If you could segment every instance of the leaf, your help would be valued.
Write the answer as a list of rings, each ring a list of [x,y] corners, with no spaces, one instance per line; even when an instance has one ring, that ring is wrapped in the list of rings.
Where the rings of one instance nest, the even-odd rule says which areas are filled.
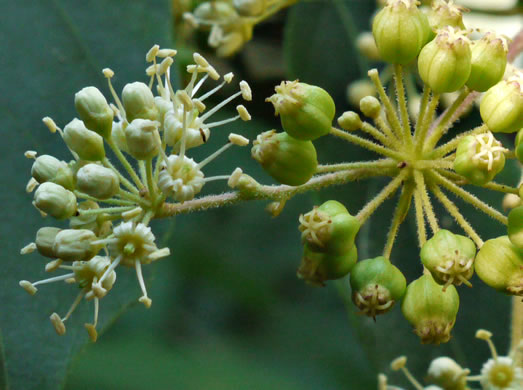
[[[48,319],[51,312],[65,313],[76,294],[70,285],[43,285],[36,296],[30,297],[17,285],[20,279],[35,280],[45,278],[43,258],[36,253],[22,257],[19,253],[21,247],[34,240],[35,231],[40,227],[54,222],[49,219],[43,220],[31,204],[32,196],[24,191],[32,161],[23,158],[24,150],[36,150],[41,154],[51,154],[66,159],[70,158],[58,134],[50,134],[40,120],[48,114],[62,127],[75,116],[73,100],[75,92],[87,85],[97,85],[108,97],[108,90],[101,72],[102,67],[110,67],[116,72],[115,87],[119,91],[127,81],[145,80],[145,53],[154,43],[170,46],[170,15],[167,0],[144,1],[96,0],[86,2],[49,0],[22,3],[2,1],[3,19],[0,25],[0,44],[4,54],[0,57],[2,93],[0,97],[0,111],[2,118],[2,139],[0,151],[4,165],[0,173],[3,190],[0,195],[4,223],[0,227],[3,257],[0,296],[0,324],[7,377],[0,375],[0,388],[23,389],[56,389],[61,387],[71,358],[88,340],[83,323],[92,320],[92,304],[83,303],[67,323],[67,333],[63,338],[56,335]],[[101,303],[100,328],[105,328],[127,306],[139,296],[133,272],[120,272],[114,289]]]

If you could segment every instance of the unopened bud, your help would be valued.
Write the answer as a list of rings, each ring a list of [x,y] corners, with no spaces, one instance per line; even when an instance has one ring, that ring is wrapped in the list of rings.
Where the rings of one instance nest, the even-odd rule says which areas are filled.
[[[50,155],[42,155],[37,157],[31,168],[31,175],[40,184],[47,182],[51,182],[62,186],[68,189],[74,189],[74,180],[72,170],[65,162],[61,161]]]
[[[126,141],[130,154],[135,158],[139,160],[146,160],[152,158],[158,154],[160,146],[157,141],[154,134],[158,127],[158,122],[144,119],[134,119],[127,127],[125,131]]]
[[[86,127],[82,121],[75,118],[70,123],[65,126],[63,139],[69,148],[76,153],[82,160],[93,161],[100,161],[105,157],[105,153],[103,139],[100,135],[86,128]]]
[[[90,86],[84,88],[75,94],[75,106],[78,113],[87,128],[97,133],[107,139],[111,133],[112,125],[114,114],[102,93],[95,87]]]
[[[76,197],[72,192],[59,185],[50,182],[46,182],[39,186],[34,195],[35,206],[42,211],[58,219],[66,219],[72,216],[76,211]]]
[[[156,120],[158,117],[158,111],[155,105],[154,97],[151,91],[147,85],[141,82],[134,82],[125,85],[122,92],[122,102],[125,110],[127,122],[131,122],[136,118],[143,119]]]
[[[87,164],[78,171],[76,176],[77,180],[77,188],[82,192],[99,199],[108,199],[117,194],[120,188],[119,185],[119,179],[116,173],[111,169],[95,164]]]
[[[57,257],[65,261],[88,260],[94,256],[101,248],[100,246],[91,245],[91,243],[97,239],[95,235],[91,230],[81,229],[63,229],[56,235],[53,249]]]

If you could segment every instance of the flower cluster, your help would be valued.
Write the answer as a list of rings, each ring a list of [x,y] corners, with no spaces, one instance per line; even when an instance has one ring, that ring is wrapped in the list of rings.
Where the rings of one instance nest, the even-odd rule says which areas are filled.
[[[46,273],[65,269],[68,273],[33,282],[22,280],[19,285],[33,296],[37,291],[37,286],[47,283],[63,281],[77,285],[79,292],[67,314],[62,317],[54,312],[50,318],[58,334],[65,334],[65,323],[83,298],[94,301],[94,321],[85,325],[92,341],[96,340],[99,302],[111,289],[116,281],[116,273],[122,266],[134,269],[143,295],[138,300],[149,308],[152,302],[148,296],[141,267],[171,254],[168,248],[159,248],[149,223],[165,213],[166,208],[180,206],[193,199],[207,182],[215,180],[236,180],[242,171],[238,169],[231,175],[205,177],[202,169],[232,145],[245,146],[250,142],[244,137],[231,132],[228,143],[198,163],[188,156],[189,149],[204,145],[211,135],[211,129],[241,119],[245,121],[250,120],[250,115],[243,105],[236,106],[237,115],[228,119],[212,122],[210,117],[231,101],[240,97],[250,102],[253,94],[245,81],[239,82],[240,90],[208,110],[207,99],[233,80],[233,73],[225,74],[221,83],[205,93],[200,92],[206,80],[220,80],[218,72],[198,53],[193,54],[194,64],[186,66],[191,78],[186,87],[175,91],[170,80],[170,70],[176,51],[154,45],[147,54],[149,83],[137,82],[127,83],[119,97],[110,82],[114,74],[110,69],[103,69],[115,105],[109,104],[103,94],[95,87],[85,87],[75,95],[74,103],[80,119],[75,118],[61,130],[49,116],[42,120],[52,133],[59,133],[74,158],[67,163],[49,155],[28,151],[25,156],[34,160],[27,192],[35,190],[33,203],[42,215],[69,221],[69,228],[43,227],[37,231],[35,241],[24,247],[20,253],[26,254],[36,251],[52,260],[45,266]],[[115,167],[106,154],[106,147],[110,148],[122,168],[122,172]]]

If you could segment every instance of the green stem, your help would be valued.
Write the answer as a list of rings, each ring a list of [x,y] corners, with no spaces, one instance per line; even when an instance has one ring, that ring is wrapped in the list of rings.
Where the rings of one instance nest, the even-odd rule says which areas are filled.
[[[415,187],[411,184],[409,185],[405,185],[402,192],[395,210],[394,214],[389,231],[387,237],[387,241],[384,249],[383,256],[389,260],[394,242],[401,224],[405,218],[409,210],[412,197]]]
[[[112,137],[106,141],[126,171],[140,190],[144,188],[144,186],[140,179],[126,158],[117,146],[113,143]]]
[[[414,199],[416,216],[417,228],[418,240],[419,246],[421,249],[427,240],[426,235],[426,230],[423,207],[420,191],[416,190],[414,193]]]
[[[146,176],[148,189],[151,201],[154,206],[156,199],[156,189],[154,185],[153,178],[153,169],[152,158],[146,161]]]
[[[523,302],[519,296],[512,297],[511,329],[511,333],[510,354],[516,354],[516,352],[519,352],[519,356],[514,356],[512,357],[516,363],[516,367],[521,367],[521,361],[523,352],[521,351],[521,347],[520,345],[523,339]]]
[[[433,94],[431,101],[427,110],[423,117],[423,121],[419,124],[417,136],[416,141],[415,152],[416,156],[420,156],[426,141],[426,137],[433,117],[439,103],[440,95],[438,94]]]
[[[80,215],[92,215],[108,213],[121,213],[135,208],[137,206],[133,205],[131,206],[111,207],[95,209],[81,210],[79,210]]]
[[[405,177],[407,176],[408,170],[403,170],[380,191],[380,193],[365,205],[355,217],[360,221],[360,224],[362,224],[371,216],[378,207],[398,189],[401,185]]]
[[[375,143],[333,127],[329,133],[333,135],[343,139],[347,141],[377,153],[397,160],[402,160],[403,156],[399,153],[391,150]]]
[[[96,202],[111,204],[122,205],[133,205],[136,204],[132,201],[117,199],[113,198],[107,199],[99,199],[95,197],[93,197],[79,191],[75,190],[74,193],[77,197],[78,198],[80,198]]]
[[[418,118],[416,122],[414,136],[414,142],[418,141],[419,135],[418,133],[425,116],[427,112],[429,99],[431,91],[431,90],[428,86],[424,85],[422,99],[420,103],[419,114]]]
[[[436,184],[430,188],[435,195],[441,203],[454,218],[466,233],[476,244],[478,248],[482,247],[484,242],[483,241],[461,213],[458,208],[441,190]]]
[[[436,158],[440,158],[451,152],[457,148],[461,140],[465,137],[471,135],[475,135],[483,133],[488,131],[488,127],[484,124],[479,126],[474,129],[460,134],[445,144],[437,148],[432,152],[431,157]]]
[[[432,204],[429,198],[423,174],[420,171],[416,170],[414,172],[414,177],[417,189],[419,192],[422,202],[423,207],[433,234],[437,233],[439,231],[439,227],[436,216],[433,209]]]
[[[367,133],[373,137],[385,146],[391,147],[393,146],[392,142],[390,142],[386,136],[373,126],[367,122],[363,122],[361,129],[363,131]]]
[[[383,116],[379,115],[377,117],[373,119],[376,124],[379,128],[385,135],[387,139],[388,142],[392,148],[396,150],[400,150],[401,148],[401,144],[397,137],[394,134],[386,122],[382,117]]]
[[[413,146],[413,141],[410,126],[407,103],[406,103],[404,86],[403,81],[403,69],[401,65],[395,63],[394,67],[395,77],[395,84],[402,127],[403,127],[403,139],[406,143],[409,148]]]
[[[414,162],[414,166],[415,168],[420,170],[427,169],[438,169],[436,168],[444,169],[452,169],[453,167],[453,163],[454,162],[441,159],[439,160],[419,160]]]
[[[117,196],[119,196],[123,199],[129,200],[134,202],[140,204],[148,205],[149,204],[146,199],[143,198],[138,195],[131,193],[128,192],[122,189],[121,188]]]
[[[519,191],[518,188],[516,188],[502,184],[497,183],[493,182],[490,182],[480,187],[504,193],[510,193],[514,194],[519,195]]]
[[[374,169],[393,168],[397,167],[397,163],[393,160],[389,159],[379,159],[381,160],[367,161],[363,162],[345,163],[334,164],[324,165],[319,165],[317,168],[316,173],[324,173],[342,171],[347,170],[364,168],[365,169]]]
[[[452,182],[436,172],[430,172],[431,177],[439,184],[441,185],[475,207],[482,211],[486,214],[502,223],[502,224],[507,225],[508,221],[507,217],[502,214],[467,191]]]

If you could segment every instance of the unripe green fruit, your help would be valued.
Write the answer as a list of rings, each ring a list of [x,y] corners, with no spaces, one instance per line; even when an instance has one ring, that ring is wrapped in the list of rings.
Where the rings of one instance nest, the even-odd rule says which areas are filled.
[[[107,139],[111,133],[112,125],[114,114],[113,110],[111,109],[102,93],[95,87],[90,86],[84,88],[75,94],[75,107],[81,119],[87,128],[97,133]]]
[[[372,32],[380,55],[383,60],[395,64],[406,65],[415,59],[418,55],[423,45],[427,42],[430,30],[426,17],[417,7],[414,1],[390,0],[384,8],[378,12],[373,21],[372,28]]]
[[[371,259],[363,260],[355,265],[351,272],[350,278],[350,282],[352,290],[352,299],[355,305],[360,309],[363,314],[373,317],[377,315],[382,314],[390,310],[392,306],[404,296],[406,288],[406,279],[398,268],[391,264],[389,260],[382,256]]]
[[[515,152],[516,156],[521,163],[523,163],[523,129],[522,127],[517,134],[515,142]]]
[[[466,85],[470,88],[477,91],[483,92],[492,87],[502,79],[506,67],[508,47],[506,39],[498,36],[493,33],[488,33],[480,40],[473,43],[471,50],[471,72]]]
[[[98,238],[96,236],[92,231],[84,229],[63,229],[56,235],[53,250],[57,257],[65,261],[88,260],[94,256],[102,247],[90,244]]]
[[[38,252],[45,257],[56,258],[58,257],[54,250],[54,244],[57,234],[62,230],[55,227],[43,227],[38,230],[36,236],[35,242]]]
[[[467,237],[455,234],[447,230],[441,229],[430,239],[425,243],[421,250],[420,255],[422,263],[431,273],[434,279],[437,283],[445,285],[444,290],[449,284],[460,285],[463,283],[470,285],[468,281],[472,276],[474,272],[473,264],[476,253],[476,248],[474,242]]]
[[[42,211],[52,216],[57,219],[67,219],[76,213],[76,197],[72,192],[59,185],[49,182],[47,182],[40,185],[36,191],[34,197],[35,206]]]
[[[460,142],[456,151],[456,155],[453,166],[455,171],[466,178],[472,183],[476,185],[484,185],[493,179],[497,174],[503,170],[505,163],[505,158],[504,154],[506,150],[502,147],[500,142],[494,139],[492,133],[488,132],[483,134],[466,136]]]
[[[80,159],[90,161],[101,161],[105,156],[104,146],[102,137],[93,131],[87,129],[82,121],[75,118],[65,126],[63,140],[71,150],[78,154]]]
[[[480,110],[481,118],[492,132],[512,133],[520,130],[523,126],[523,79],[515,77],[507,80],[503,80],[492,87],[483,95],[480,105]]]
[[[335,105],[333,100],[329,94],[323,89],[319,87],[295,81],[285,81],[275,88],[276,93],[265,100],[274,104],[276,115],[280,115],[282,126],[285,131],[294,138],[301,140],[314,140],[329,133],[331,129],[332,123],[335,113]]]
[[[135,119],[125,128],[126,141],[129,152],[129,154],[138,160],[145,160],[153,158],[159,153],[160,145],[157,138],[155,136],[155,132],[158,127],[158,122],[144,119]]]
[[[436,283],[430,274],[425,274],[409,284],[402,302],[402,310],[404,317],[414,326],[414,331],[421,339],[421,343],[433,343],[435,344],[446,343],[451,337],[450,333],[454,325],[459,307],[459,296],[455,287],[451,285],[444,291],[439,284]]]
[[[77,181],[77,188],[82,192],[86,193],[86,194],[99,199],[108,199],[117,194],[120,188],[119,185],[119,179],[116,173],[110,169],[96,164],[88,164],[79,169],[76,175]]]
[[[126,84],[122,92],[122,101],[125,111],[127,121],[130,122],[137,118],[141,119],[158,120],[158,111],[155,105],[155,100],[151,91],[147,85],[141,82],[134,82],[132,83]]]
[[[304,141],[293,138],[285,132],[281,133],[272,130],[260,134],[254,142],[251,151],[252,157],[260,163],[266,172],[270,174],[274,179],[283,184],[294,186],[300,185],[305,183],[315,174],[317,167],[317,157],[315,148],[311,141]]]
[[[509,213],[508,218],[508,236],[512,244],[513,244],[517,247],[523,252],[523,205],[515,208]]]
[[[73,173],[68,164],[55,158],[55,157],[48,155],[42,155],[37,157],[31,168],[31,175],[40,184],[47,182],[51,182],[62,186],[70,190],[74,189],[74,180]]]
[[[475,267],[476,273],[484,283],[497,290],[513,295],[523,296],[523,252],[511,242],[507,236],[503,236],[486,241],[476,256]]]
[[[303,279],[307,282],[314,285],[324,285],[325,280],[332,280],[341,278],[349,273],[356,263],[357,259],[357,249],[355,244],[347,253],[341,254],[336,254],[317,252],[313,251],[308,245],[305,245],[302,260],[297,272],[298,278]]]
[[[425,84],[429,86],[435,93],[454,92],[464,86],[470,76],[471,68],[471,56],[470,43],[469,39],[460,32],[450,28],[439,31],[435,39],[430,42],[421,50],[418,60],[418,69],[420,76]]]
[[[359,230],[360,226],[358,219],[348,213],[345,207],[339,202],[333,200],[329,200],[318,207],[314,207],[312,211],[304,215],[300,216],[300,224],[299,229],[302,233],[302,241],[308,245],[310,249],[319,252],[341,255],[348,252],[354,244],[355,238]]]

